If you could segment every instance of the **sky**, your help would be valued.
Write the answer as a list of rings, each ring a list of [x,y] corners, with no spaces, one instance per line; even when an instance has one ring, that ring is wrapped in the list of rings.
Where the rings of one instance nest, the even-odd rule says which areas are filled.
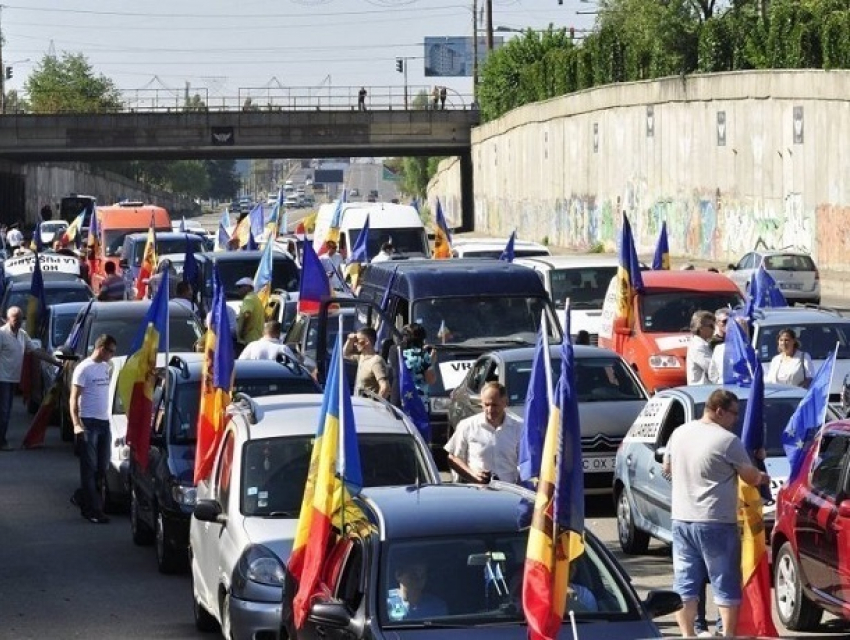
[[[186,86],[213,104],[216,98],[245,95],[245,89],[285,88],[295,94],[310,95],[330,88],[336,93],[346,87],[366,87],[372,95],[403,90],[404,75],[396,71],[396,57],[408,58],[408,84],[412,95],[417,89],[445,85],[460,98],[472,95],[472,78],[424,77],[424,37],[472,36],[474,0],[243,0],[232,2],[209,0],[14,0],[0,8],[0,26],[4,39],[2,52],[3,66],[13,66],[13,78],[6,81],[6,89],[22,90],[27,77],[49,53],[83,53],[96,73],[109,77],[122,92],[139,96],[152,93],[183,96]],[[515,0],[493,0],[493,27],[545,29],[551,22],[557,27],[574,27],[580,37],[582,30],[593,28],[595,2],[579,0]],[[479,11],[480,36],[484,36],[483,12]],[[516,37],[514,33],[504,32],[495,36]]]

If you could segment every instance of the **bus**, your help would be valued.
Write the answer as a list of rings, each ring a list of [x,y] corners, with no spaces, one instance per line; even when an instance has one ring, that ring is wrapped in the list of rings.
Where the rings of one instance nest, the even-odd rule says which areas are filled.
[[[91,214],[94,209],[96,201],[95,197],[87,195],[72,194],[61,199],[59,217],[69,223],[73,222],[82,210],[86,209],[86,214],[83,222],[81,234],[83,238],[87,237]]]

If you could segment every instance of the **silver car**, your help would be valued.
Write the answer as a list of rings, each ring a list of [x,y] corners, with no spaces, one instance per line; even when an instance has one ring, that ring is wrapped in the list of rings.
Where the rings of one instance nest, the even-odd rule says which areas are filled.
[[[575,352],[585,489],[586,494],[610,494],[613,475],[615,454],[623,437],[648,400],[648,393],[633,370],[615,353],[609,350],[590,346],[575,346]],[[480,390],[488,381],[498,381],[507,388],[508,410],[522,419],[535,348],[515,348],[486,353],[477,359],[463,381],[452,392],[449,410],[449,419],[452,432],[461,420],[481,412]],[[557,380],[560,370],[559,346],[551,346],[550,351],[553,379]]]
[[[737,264],[728,265],[729,270],[726,275],[733,280],[743,293],[748,293],[755,273],[762,266],[774,279],[788,302],[792,304],[796,302],[820,304],[821,297],[819,272],[811,256],[805,253],[782,251],[754,251],[744,255]]]
[[[190,554],[195,624],[200,631],[219,629],[227,640],[253,640],[260,637],[275,637],[281,622],[282,584],[295,533],[323,397],[319,394],[262,397],[253,399],[242,396],[229,409],[230,419],[220,442],[211,477],[197,484],[197,504],[190,526]],[[389,404],[361,398],[352,398],[363,476],[364,486],[439,484],[439,473],[426,445],[411,422]]]
[[[661,391],[648,402],[627,433],[617,454],[614,478],[614,495],[616,504],[618,536],[621,549],[628,554],[646,553],[651,536],[668,544],[672,543],[671,498],[672,493],[670,481],[662,475],[662,461],[665,448],[673,431],[682,424],[701,417],[708,397],[718,388],[725,388],[734,392],[739,398],[739,422],[737,428],[739,435],[749,395],[749,388],[711,385],[691,385]],[[781,434],[806,391],[800,387],[766,384],[763,417],[765,425],[766,468],[771,478],[771,490],[774,500],[789,472],[789,466],[781,442]],[[770,505],[765,508],[764,517],[769,531],[772,527],[775,506]],[[829,408],[826,421],[837,419],[837,413]]]

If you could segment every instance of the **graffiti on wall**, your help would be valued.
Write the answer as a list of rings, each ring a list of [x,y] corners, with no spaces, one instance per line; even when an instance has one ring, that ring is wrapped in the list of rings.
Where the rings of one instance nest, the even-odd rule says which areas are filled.
[[[845,206],[819,205],[816,210],[816,223],[817,253],[816,258],[820,266],[843,270],[850,269],[850,207]]]

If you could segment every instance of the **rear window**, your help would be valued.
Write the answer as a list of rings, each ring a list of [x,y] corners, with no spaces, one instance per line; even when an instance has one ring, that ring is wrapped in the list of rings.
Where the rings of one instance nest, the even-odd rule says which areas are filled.
[[[395,253],[402,255],[407,254],[427,254],[427,243],[425,231],[422,227],[398,227],[396,228],[370,228],[367,244],[367,250],[370,257],[376,256],[385,242],[390,242],[393,246]],[[356,243],[362,228],[349,228],[348,235],[352,244]]]
[[[850,359],[850,321],[845,323],[798,325],[793,324],[763,327],[759,329],[756,346],[756,350],[759,358],[762,362],[768,362],[778,354],[778,333],[785,328],[791,328],[795,333],[800,343],[801,350],[809,354],[813,359],[818,360],[826,359],[838,345],[838,359]]]
[[[241,299],[238,293],[235,283],[243,277],[248,277],[253,280],[259,265],[259,257],[243,260],[221,260],[217,262],[220,277],[224,284],[227,300],[237,300]],[[286,258],[281,255],[273,255],[272,288],[276,290],[295,291],[299,290],[300,279],[298,267],[292,259]],[[212,285],[210,280],[207,284],[207,296],[212,298]]]
[[[180,238],[160,239],[158,238],[156,242],[156,249],[157,255],[176,254],[185,254],[187,243],[186,237],[178,237]],[[147,240],[133,243],[133,256],[124,256],[132,266],[140,267],[144,254],[144,250]],[[205,249],[204,240],[199,236],[188,234],[188,243],[194,253],[202,253]]]
[[[644,331],[650,333],[689,333],[691,317],[695,312],[704,310],[712,312],[723,307],[735,307],[743,302],[739,294],[723,292],[680,291],[652,292],[644,294],[641,298],[641,324]]]
[[[66,289],[45,289],[45,300],[48,307],[57,304],[71,302],[86,302],[91,299],[92,295],[91,291],[85,287],[77,287]],[[29,289],[22,289],[10,292],[6,305],[6,309],[16,306],[21,308],[23,317],[25,318],[29,301]]]
[[[766,270],[778,270],[800,272],[809,272],[817,270],[813,261],[809,256],[790,254],[792,255],[774,255],[766,257],[764,262]]]
[[[551,270],[550,275],[552,301],[557,309],[565,309],[565,300],[569,297],[571,309],[602,309],[608,286],[612,278],[616,275],[617,267],[611,266],[609,267],[591,267]]]
[[[138,316],[132,317],[95,318],[92,323],[89,334],[89,343],[87,347],[87,356],[93,352],[95,339],[102,334],[107,334],[113,336],[117,343],[115,356],[127,356],[142,323],[142,317]],[[171,352],[191,352],[195,350],[195,344],[201,336],[200,325],[190,317],[171,315],[169,319],[169,348]]]

